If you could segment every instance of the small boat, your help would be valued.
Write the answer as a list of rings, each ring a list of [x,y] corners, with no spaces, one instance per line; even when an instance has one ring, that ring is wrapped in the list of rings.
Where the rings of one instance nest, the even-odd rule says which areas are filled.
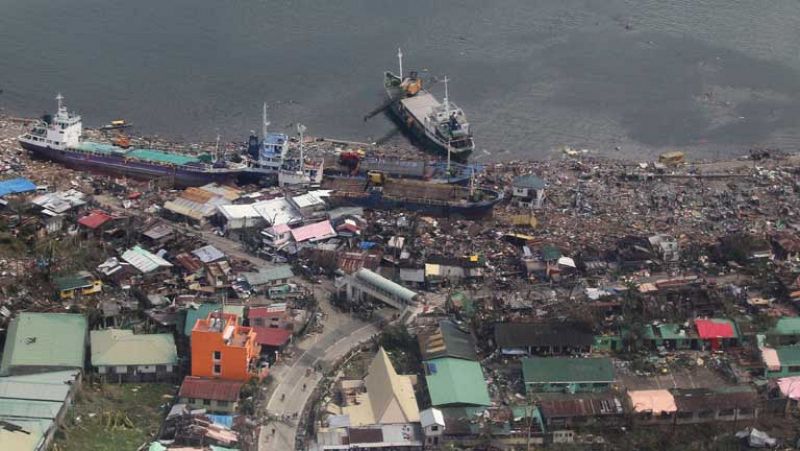
[[[125,120],[120,119],[118,120],[114,120],[109,123],[102,126],[99,130],[117,130],[132,127],[132,124],[126,122]]]

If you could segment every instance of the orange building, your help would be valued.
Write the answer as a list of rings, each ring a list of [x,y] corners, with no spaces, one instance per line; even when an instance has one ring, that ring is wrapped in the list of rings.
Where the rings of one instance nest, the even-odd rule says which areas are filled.
[[[226,380],[246,381],[253,377],[263,378],[267,373],[258,368],[258,360],[260,352],[260,347],[256,342],[257,335],[251,328],[238,325],[238,317],[234,314],[213,312],[208,315],[207,319],[198,320],[192,330],[191,341],[191,376],[214,378]]]

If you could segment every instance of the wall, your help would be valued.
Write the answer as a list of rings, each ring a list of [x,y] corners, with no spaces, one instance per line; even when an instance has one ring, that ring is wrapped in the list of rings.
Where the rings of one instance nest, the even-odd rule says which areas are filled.
[[[191,341],[191,375],[196,376],[241,381],[246,382],[252,376],[248,371],[248,361],[257,355],[253,346],[237,347],[227,346],[222,339],[222,332],[205,332],[193,331]],[[213,359],[215,350],[221,352],[221,358],[218,362]],[[221,371],[218,375],[213,370],[215,364],[219,364]]]
[[[208,400],[180,397],[179,402],[187,405],[194,409],[205,409],[208,413],[231,414],[236,413],[238,406],[238,402],[228,402],[227,405],[223,405],[220,401],[212,400]],[[208,401],[208,404],[205,403]]]

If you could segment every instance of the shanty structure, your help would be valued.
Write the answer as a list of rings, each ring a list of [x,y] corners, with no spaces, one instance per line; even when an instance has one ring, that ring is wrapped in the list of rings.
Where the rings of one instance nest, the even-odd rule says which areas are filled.
[[[139,246],[135,246],[135,247],[124,252],[120,258],[131,265],[140,272],[146,274],[153,272],[174,266],[163,258],[144,249]]]

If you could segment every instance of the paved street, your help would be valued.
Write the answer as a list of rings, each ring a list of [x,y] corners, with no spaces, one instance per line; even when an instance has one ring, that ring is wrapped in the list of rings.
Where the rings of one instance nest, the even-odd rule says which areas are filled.
[[[320,308],[326,315],[323,332],[306,337],[302,342],[298,343],[295,357],[287,363],[280,363],[271,369],[271,373],[277,385],[266,405],[266,412],[279,418],[284,415],[292,416],[301,413],[313,389],[321,378],[321,374],[314,370],[318,363],[324,366],[335,361],[359,344],[367,340],[379,331],[377,324],[364,322],[348,314],[335,311],[330,307],[327,298],[327,291],[322,287],[316,287],[317,295],[320,300]],[[297,418],[287,422],[275,421],[262,428],[259,444],[259,450],[291,450],[295,448],[296,425]],[[306,376],[307,370],[311,370],[311,376]]]

